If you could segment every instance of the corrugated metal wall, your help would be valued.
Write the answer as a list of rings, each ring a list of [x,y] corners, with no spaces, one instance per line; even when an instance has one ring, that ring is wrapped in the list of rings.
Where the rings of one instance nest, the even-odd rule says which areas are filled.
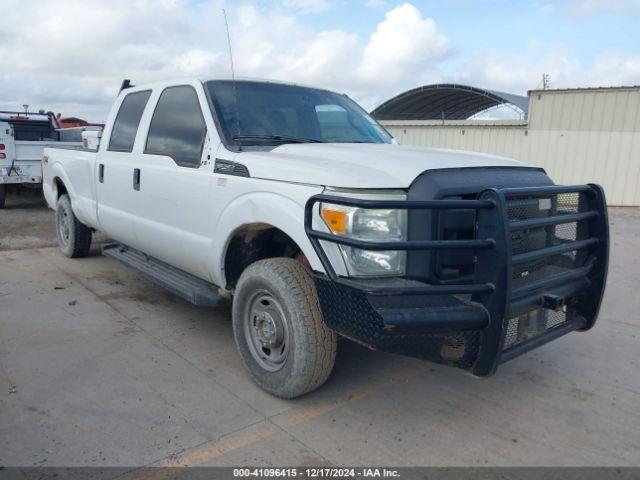
[[[640,87],[627,88],[615,88],[537,91],[531,92],[529,122],[497,121],[493,122],[469,121],[381,121],[400,143],[477,151],[511,157],[545,168],[556,183],[568,184],[579,183],[598,183],[604,186],[610,205],[629,206],[640,206]]]

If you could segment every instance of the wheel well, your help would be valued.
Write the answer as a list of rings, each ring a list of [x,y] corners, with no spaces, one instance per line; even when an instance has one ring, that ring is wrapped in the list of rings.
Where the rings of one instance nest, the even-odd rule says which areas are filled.
[[[279,257],[288,257],[293,258],[302,257],[301,249],[292,238],[279,229],[265,224],[252,224],[246,225],[235,231],[229,243],[225,256],[224,265],[226,281],[226,288],[230,290],[235,287],[244,269],[256,261],[268,258]]]
[[[66,187],[62,181],[59,177],[55,177],[54,182],[56,186],[57,195],[56,198],[57,199],[62,195],[68,193]]]

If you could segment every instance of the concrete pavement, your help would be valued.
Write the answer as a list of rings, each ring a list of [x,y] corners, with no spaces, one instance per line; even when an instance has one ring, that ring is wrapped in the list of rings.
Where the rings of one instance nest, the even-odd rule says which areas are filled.
[[[640,465],[640,296],[637,292],[640,266],[640,209],[612,209],[612,254],[609,283],[600,321],[591,332],[571,334],[502,366],[495,377],[480,381],[456,370],[394,355],[369,351],[348,341],[341,341],[335,369],[325,387],[293,402],[273,398],[252,384],[233,346],[229,309],[196,308],[97,252],[84,260],[68,260],[53,247],[52,230],[27,225],[35,215],[50,216],[36,203],[27,219],[11,210],[0,211],[0,464],[7,466],[48,465],[136,466],[151,465],[550,465]],[[29,244],[14,240],[18,236],[32,237]]]

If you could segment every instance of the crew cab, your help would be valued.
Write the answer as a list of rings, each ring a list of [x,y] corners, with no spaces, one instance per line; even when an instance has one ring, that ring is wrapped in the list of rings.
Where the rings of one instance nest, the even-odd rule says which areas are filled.
[[[500,364],[567,333],[593,328],[602,301],[608,262],[608,220],[603,190],[597,185],[558,186],[540,169],[506,158],[467,152],[397,145],[383,127],[347,96],[322,89],[264,81],[215,80],[189,78],[132,87],[126,80],[107,120],[104,133],[84,132],[87,149],[46,148],[43,156],[44,192],[49,206],[55,210],[59,246],[69,258],[88,254],[93,231],[99,230],[117,242],[103,246],[103,253],[123,262],[196,305],[215,306],[231,302],[234,337],[240,356],[254,380],[268,392],[288,399],[322,386],[333,367],[339,335],[371,348],[407,355],[464,369],[477,377],[491,376]]]

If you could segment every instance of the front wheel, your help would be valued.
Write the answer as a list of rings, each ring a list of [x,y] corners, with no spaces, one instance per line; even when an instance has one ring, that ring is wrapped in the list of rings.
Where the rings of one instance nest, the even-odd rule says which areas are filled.
[[[62,194],[58,200],[56,212],[56,228],[58,243],[61,250],[67,257],[74,258],[86,256],[90,249],[92,238],[92,233],[90,229],[79,221],[73,212],[70,199],[67,194]]]
[[[0,209],[6,208],[5,207],[6,195],[6,187],[4,184],[0,184]]]
[[[337,342],[336,334],[325,325],[318,301],[314,283],[309,269],[299,262],[289,258],[273,258],[255,262],[242,273],[234,295],[233,308],[233,327],[236,344],[243,361],[256,383],[265,390],[278,397],[293,398],[302,395],[319,387],[326,381],[334,365]]]

